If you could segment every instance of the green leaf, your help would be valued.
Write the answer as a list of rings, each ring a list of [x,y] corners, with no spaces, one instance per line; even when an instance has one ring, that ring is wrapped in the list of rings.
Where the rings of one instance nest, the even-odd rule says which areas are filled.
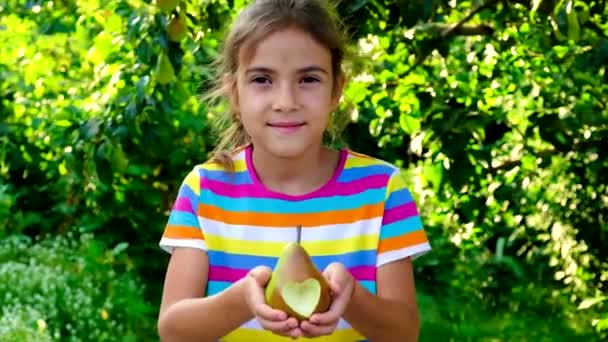
[[[580,37],[580,27],[578,19],[577,12],[573,8],[573,1],[569,0],[566,5],[566,10],[568,25],[568,38],[572,40],[577,41]]]
[[[367,1],[368,0],[355,0],[353,1],[349,1],[348,8],[349,11],[351,12],[355,12],[362,8],[362,7],[366,5]]]
[[[599,319],[593,322],[596,328],[596,331],[600,332],[601,331],[608,330],[608,316],[607,318]]]
[[[577,309],[579,310],[583,310],[588,308],[599,303],[603,301],[608,300],[608,297],[605,296],[603,297],[587,298],[580,303]]]
[[[119,242],[112,250],[112,254],[114,255],[118,255],[122,253],[129,248],[129,243],[127,242]]]
[[[504,251],[505,239],[504,237],[499,237],[496,243],[496,259],[497,261],[501,261],[503,258]]]
[[[56,126],[63,127],[70,127],[72,124],[73,123],[68,120],[64,120],[66,119],[62,120],[57,120],[55,123]]]
[[[120,144],[114,144],[112,147],[110,162],[112,166],[113,169],[117,171],[122,172],[126,170],[128,166],[128,160]]]
[[[411,135],[420,131],[421,127],[421,123],[419,118],[415,118],[411,113],[401,113],[400,118],[400,126],[406,133]]]

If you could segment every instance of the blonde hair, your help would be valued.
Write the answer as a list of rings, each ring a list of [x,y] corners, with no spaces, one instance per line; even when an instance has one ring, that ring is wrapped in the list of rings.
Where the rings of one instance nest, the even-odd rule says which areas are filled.
[[[338,18],[335,8],[326,1],[322,0],[255,0],[240,13],[224,40],[221,53],[213,64],[212,70],[216,73],[213,79],[214,87],[204,98],[204,102],[213,103],[228,99],[235,83],[225,81],[227,76],[234,79],[239,66],[239,53],[244,44],[248,45],[248,51],[266,36],[271,33],[279,30],[294,26],[308,33],[319,43],[324,46],[331,52],[332,60],[332,69],[335,87],[339,77],[344,77],[342,66],[345,59],[349,54],[346,35]],[[228,102],[228,110],[220,114],[213,124],[219,140],[211,155],[210,161],[217,163],[229,170],[233,170],[232,155],[238,150],[250,143],[250,139],[237,115]],[[344,126],[337,124],[337,115],[332,115],[329,128],[325,133],[325,138],[331,141],[337,140]]]

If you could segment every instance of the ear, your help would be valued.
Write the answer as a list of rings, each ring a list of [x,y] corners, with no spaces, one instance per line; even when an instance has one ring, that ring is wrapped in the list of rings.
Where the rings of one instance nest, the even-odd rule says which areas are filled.
[[[228,74],[223,77],[223,85],[225,92],[229,99],[234,112],[238,112],[239,105],[238,100],[238,96],[236,75],[230,75]]]
[[[332,110],[336,109],[341,99],[345,85],[346,81],[344,75],[340,74],[342,75],[338,75],[335,80],[333,89],[331,102]]]

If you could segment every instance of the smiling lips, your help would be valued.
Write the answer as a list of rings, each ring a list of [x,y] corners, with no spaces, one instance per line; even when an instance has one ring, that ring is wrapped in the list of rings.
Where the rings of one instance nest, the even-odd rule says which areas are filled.
[[[292,133],[298,130],[305,125],[305,122],[298,122],[292,121],[294,122],[276,122],[268,123],[267,125],[272,128],[278,130],[279,132],[286,133]]]

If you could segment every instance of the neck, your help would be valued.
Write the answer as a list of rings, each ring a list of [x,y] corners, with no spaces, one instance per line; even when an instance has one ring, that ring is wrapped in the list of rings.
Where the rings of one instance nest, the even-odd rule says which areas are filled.
[[[291,195],[300,195],[309,193],[321,187],[329,181],[333,175],[337,166],[339,159],[339,153],[328,149],[319,144],[319,148],[311,149],[302,155],[292,158],[283,158],[272,154],[262,149],[257,148],[253,148],[252,159],[258,178],[268,189],[279,192]]]

